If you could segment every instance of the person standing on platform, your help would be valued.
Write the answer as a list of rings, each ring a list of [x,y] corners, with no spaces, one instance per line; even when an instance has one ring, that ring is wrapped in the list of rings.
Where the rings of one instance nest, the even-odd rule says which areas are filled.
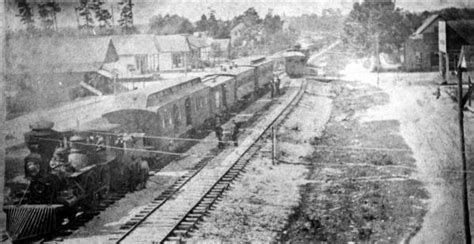
[[[271,98],[273,98],[275,94],[275,80],[274,78],[270,80],[271,96]]]
[[[220,124],[216,124],[215,130],[216,136],[218,140],[218,147],[219,149],[223,149],[224,148],[224,144],[222,140],[223,134],[223,129]]]
[[[280,85],[281,81],[278,75],[276,75],[275,78],[275,90],[276,96],[279,96],[280,94]]]
[[[234,119],[232,122],[231,133],[232,131],[232,139],[234,142],[234,146],[238,146],[238,137],[239,129],[239,125]]]

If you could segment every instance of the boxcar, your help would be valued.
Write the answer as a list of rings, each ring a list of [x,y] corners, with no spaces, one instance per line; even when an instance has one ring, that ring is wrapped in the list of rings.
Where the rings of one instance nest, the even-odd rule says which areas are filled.
[[[255,70],[257,69],[254,67],[246,67],[238,66],[226,72],[226,74],[233,75],[235,76],[235,100],[243,100],[246,98],[253,97],[255,91],[257,86],[257,80]]]
[[[264,88],[273,78],[273,60],[265,60],[255,65],[257,68],[256,73],[257,71],[257,79],[258,87],[260,88]]]
[[[213,76],[208,76],[203,79],[203,84],[209,88],[209,93],[208,100],[209,110],[211,114],[219,114],[230,108],[235,104],[236,100],[235,80],[235,76],[231,75],[211,75]]]
[[[191,128],[199,126],[209,115],[207,103],[208,88],[202,85],[200,77],[194,77],[188,78],[186,77],[167,81],[138,90],[119,95],[114,104],[114,110],[103,115],[111,123],[116,123],[121,125],[123,131],[141,132],[153,136],[160,136],[177,137]],[[160,140],[148,139],[147,143],[157,148],[161,148],[166,147],[170,140]]]
[[[260,89],[264,88],[271,80],[273,75],[273,67],[274,63],[272,59],[268,59],[264,56],[251,56],[249,57],[241,58],[233,61],[237,66],[242,67],[253,67],[254,69],[256,80],[256,84],[255,88]]]

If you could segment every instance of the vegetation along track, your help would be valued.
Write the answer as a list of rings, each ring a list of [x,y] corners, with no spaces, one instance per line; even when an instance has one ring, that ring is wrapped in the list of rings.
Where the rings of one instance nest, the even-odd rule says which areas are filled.
[[[125,231],[117,233],[108,241],[119,243],[161,243],[167,241],[177,241],[187,236],[190,232],[208,212],[231,184],[234,179],[243,171],[249,159],[259,149],[257,142],[271,126],[282,120],[300,100],[304,93],[306,86],[306,80],[302,79],[298,87],[289,98],[279,105],[258,123],[252,133],[242,141],[241,145],[228,154],[217,155],[211,162],[201,162],[191,171],[178,180],[172,187],[156,198],[121,228]]]

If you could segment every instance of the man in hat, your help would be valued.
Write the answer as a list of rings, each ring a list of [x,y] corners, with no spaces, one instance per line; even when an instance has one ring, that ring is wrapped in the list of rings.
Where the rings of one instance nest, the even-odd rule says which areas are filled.
[[[270,85],[271,95],[270,93],[272,99],[274,97],[275,89],[275,82],[274,78],[270,80]]]
[[[219,149],[223,149],[224,148],[224,144],[222,140],[223,134],[223,129],[221,125],[220,124],[216,124],[215,131],[216,137],[218,140],[218,147]]]
[[[278,75],[276,75],[275,84],[276,95],[279,96],[280,94],[280,83],[281,81]]]

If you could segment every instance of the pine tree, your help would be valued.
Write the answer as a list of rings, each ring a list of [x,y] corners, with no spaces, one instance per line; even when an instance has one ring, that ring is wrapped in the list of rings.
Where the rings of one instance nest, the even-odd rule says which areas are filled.
[[[211,10],[207,24],[208,31],[210,36],[215,37],[217,33],[219,30],[218,22],[215,16],[215,11],[213,10]]]
[[[200,20],[196,22],[196,27],[198,31],[207,31],[208,29],[208,25],[207,21],[208,23],[207,16],[204,14],[202,15]]]
[[[88,31],[93,31],[94,26],[94,22],[92,16],[92,11],[94,11],[94,5],[89,2],[89,0],[80,0],[80,6],[76,8],[76,10],[82,18],[83,18],[84,22],[83,24],[79,24],[79,29],[84,29]]]
[[[26,25],[26,30],[29,31],[33,31],[34,29],[34,24],[33,13],[29,3],[26,2],[26,0],[19,0],[17,5],[19,10],[19,14],[15,16],[21,17],[20,18],[22,23]]]
[[[60,10],[59,4],[54,1],[51,1],[46,3],[42,2],[38,4],[38,12],[42,22],[43,22],[43,26],[45,30],[50,30],[57,29],[56,13],[60,12],[61,8]]]
[[[99,21],[99,27],[102,29],[106,27],[110,27],[112,26],[111,21],[112,16],[109,10],[103,8],[103,6],[105,2],[104,0],[93,0],[92,5],[92,10],[93,8],[95,14],[95,18]]]
[[[128,34],[132,33],[135,31],[133,23],[133,5],[132,0],[120,0],[120,2],[118,3],[121,10],[120,14],[120,18],[118,21],[122,29],[122,32]]]

